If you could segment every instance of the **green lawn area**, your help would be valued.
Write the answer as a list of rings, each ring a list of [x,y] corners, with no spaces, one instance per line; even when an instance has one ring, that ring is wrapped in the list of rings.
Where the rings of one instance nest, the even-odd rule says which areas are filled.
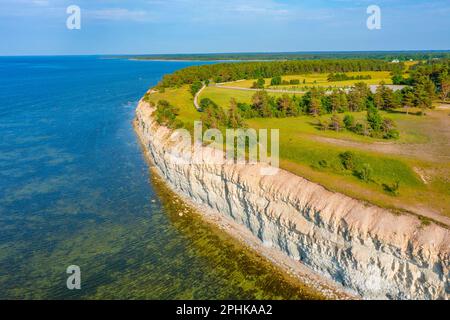
[[[374,143],[373,139],[366,137],[361,137],[351,133],[338,133],[331,131],[317,131],[310,123],[312,117],[304,116],[304,117],[284,119],[252,119],[246,121],[251,128],[271,128],[280,130],[280,157],[286,162],[282,163],[282,167],[308,179],[319,183],[332,190],[340,192],[384,206],[392,206],[395,201],[401,199],[405,200],[422,194],[427,191],[427,187],[412,168],[418,164],[403,157],[383,154],[363,150],[359,148],[335,145],[314,140],[313,137],[324,136],[340,139],[342,134],[354,141],[370,140],[365,143]],[[347,170],[343,167],[340,154],[350,150],[355,156],[355,168],[368,164],[373,170],[372,182],[363,182],[355,176],[352,170]],[[391,184],[400,180],[401,190],[400,195],[396,197],[388,196],[383,189],[383,184]],[[324,160],[327,165],[322,165]]]
[[[204,98],[208,98],[212,100],[224,109],[228,109],[231,98],[235,98],[237,102],[246,103],[251,103],[252,96],[255,94],[255,91],[247,91],[228,89],[215,87],[211,86],[213,87],[208,87],[204,89],[200,96],[200,100]],[[269,93],[270,96],[281,97],[284,93]],[[296,94],[291,94],[292,97]]]
[[[450,180],[450,163],[446,161],[424,159],[414,156],[415,147],[421,153],[441,154],[449,152],[446,142],[448,137],[442,135],[442,130],[446,125],[442,120],[447,121],[448,115],[444,112],[440,114],[436,111],[428,116],[408,115],[399,110],[394,113],[383,113],[383,115],[397,121],[401,139],[394,141],[388,141],[361,136],[348,131],[339,132],[317,130],[316,125],[318,119],[310,116],[302,116],[294,118],[259,118],[245,120],[249,128],[280,129],[280,152],[282,168],[318,183],[331,190],[343,193],[353,197],[373,203],[383,207],[405,209],[412,211],[430,208],[435,212],[450,216]],[[193,120],[199,120],[200,114],[193,105],[193,99],[188,86],[184,86],[178,89],[168,89],[164,92],[149,95],[148,100],[156,103],[163,98],[180,109],[179,119],[183,121],[186,128],[193,129]],[[203,92],[200,98],[210,98],[225,109],[229,106],[229,100],[233,97],[239,102],[250,102],[254,92],[208,87]],[[351,171],[344,169],[340,156],[344,151],[352,151],[355,156],[355,165],[358,169],[367,163],[373,171],[371,182],[364,182]],[[399,195],[395,196],[386,192],[384,184],[391,184],[400,181]],[[365,112],[353,113],[356,119],[365,117]],[[336,140],[340,143],[329,142],[323,138]],[[425,180],[419,172],[424,172]],[[326,115],[322,118],[328,118],[332,115]]]
[[[172,104],[180,109],[180,113],[178,117],[183,122],[185,127],[189,129],[193,129],[193,122],[199,119],[199,112],[195,108],[192,95],[191,95],[189,86],[185,85],[180,88],[172,89],[167,89],[163,92],[158,92],[148,95],[147,96],[147,101],[156,105],[160,100],[166,100]]]

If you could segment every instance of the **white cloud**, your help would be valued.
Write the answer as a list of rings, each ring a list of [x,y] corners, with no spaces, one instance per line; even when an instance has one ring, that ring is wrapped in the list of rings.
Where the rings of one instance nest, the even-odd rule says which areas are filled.
[[[47,6],[51,3],[47,0],[32,0],[32,4],[39,6]]]
[[[245,4],[243,4],[235,7],[233,10],[234,11],[241,13],[261,14],[264,15],[285,15],[289,14],[290,10],[282,9],[271,7],[257,6],[253,6]]]
[[[110,9],[86,10],[82,11],[82,14],[87,17],[92,19],[103,20],[126,21],[147,21],[152,20],[150,15],[147,11],[143,10],[131,10],[123,8],[108,8]]]

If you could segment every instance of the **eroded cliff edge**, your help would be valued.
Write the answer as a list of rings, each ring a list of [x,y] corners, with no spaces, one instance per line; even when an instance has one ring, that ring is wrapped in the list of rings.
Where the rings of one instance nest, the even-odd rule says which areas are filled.
[[[218,215],[223,215],[246,228],[266,246],[275,248],[295,261],[299,261],[319,274],[340,284],[348,290],[366,299],[449,299],[449,273],[450,233],[448,229],[433,223],[424,226],[417,217],[406,215],[396,215],[384,209],[364,203],[341,194],[331,192],[316,184],[283,170],[274,176],[261,176],[259,165],[246,166],[230,164],[221,165],[199,164],[183,164],[178,159],[183,156],[183,150],[177,155],[167,152],[172,144],[170,130],[157,124],[152,117],[153,108],[147,103],[141,100],[136,111],[135,128],[141,141],[156,167],[169,185],[178,192],[198,204],[208,207]]]

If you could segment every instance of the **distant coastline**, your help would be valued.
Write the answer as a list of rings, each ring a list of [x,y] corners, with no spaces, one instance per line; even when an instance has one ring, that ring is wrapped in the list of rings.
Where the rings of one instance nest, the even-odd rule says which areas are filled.
[[[127,58],[127,60],[132,61],[146,61],[165,62],[199,62],[203,61],[208,62],[240,62],[244,61],[247,62],[266,61],[272,61],[270,60],[206,60],[186,59],[165,59],[161,58],[157,59],[135,58]]]
[[[235,53],[183,54],[156,54],[142,55],[104,56],[105,58],[120,59],[126,59],[134,61],[165,61],[174,62],[183,61],[187,62],[202,61],[220,62],[245,61],[262,61],[285,60],[307,60],[330,59],[358,59],[362,58],[367,59],[376,59],[392,61],[393,60],[405,61],[410,60],[422,60],[433,59],[450,58],[450,50],[425,50],[421,51],[341,51],[319,52],[289,52]]]

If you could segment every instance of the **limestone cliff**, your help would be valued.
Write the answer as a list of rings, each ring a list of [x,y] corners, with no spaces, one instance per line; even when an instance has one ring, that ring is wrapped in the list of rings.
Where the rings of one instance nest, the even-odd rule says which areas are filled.
[[[158,125],[152,118],[153,109],[142,100],[137,108],[135,124],[138,135],[159,171],[171,187],[194,202],[211,208],[218,215],[227,216],[247,229],[265,245],[277,249],[294,260],[305,265],[319,274],[340,284],[348,290],[366,299],[449,299],[449,265],[450,237],[449,230],[433,223],[425,225],[416,217],[408,215],[396,215],[384,209],[327,190],[319,185],[283,170],[274,176],[260,176],[260,165],[235,165],[181,164],[178,158],[183,156],[183,150],[177,155],[167,152],[171,143],[170,139],[171,131]]]

